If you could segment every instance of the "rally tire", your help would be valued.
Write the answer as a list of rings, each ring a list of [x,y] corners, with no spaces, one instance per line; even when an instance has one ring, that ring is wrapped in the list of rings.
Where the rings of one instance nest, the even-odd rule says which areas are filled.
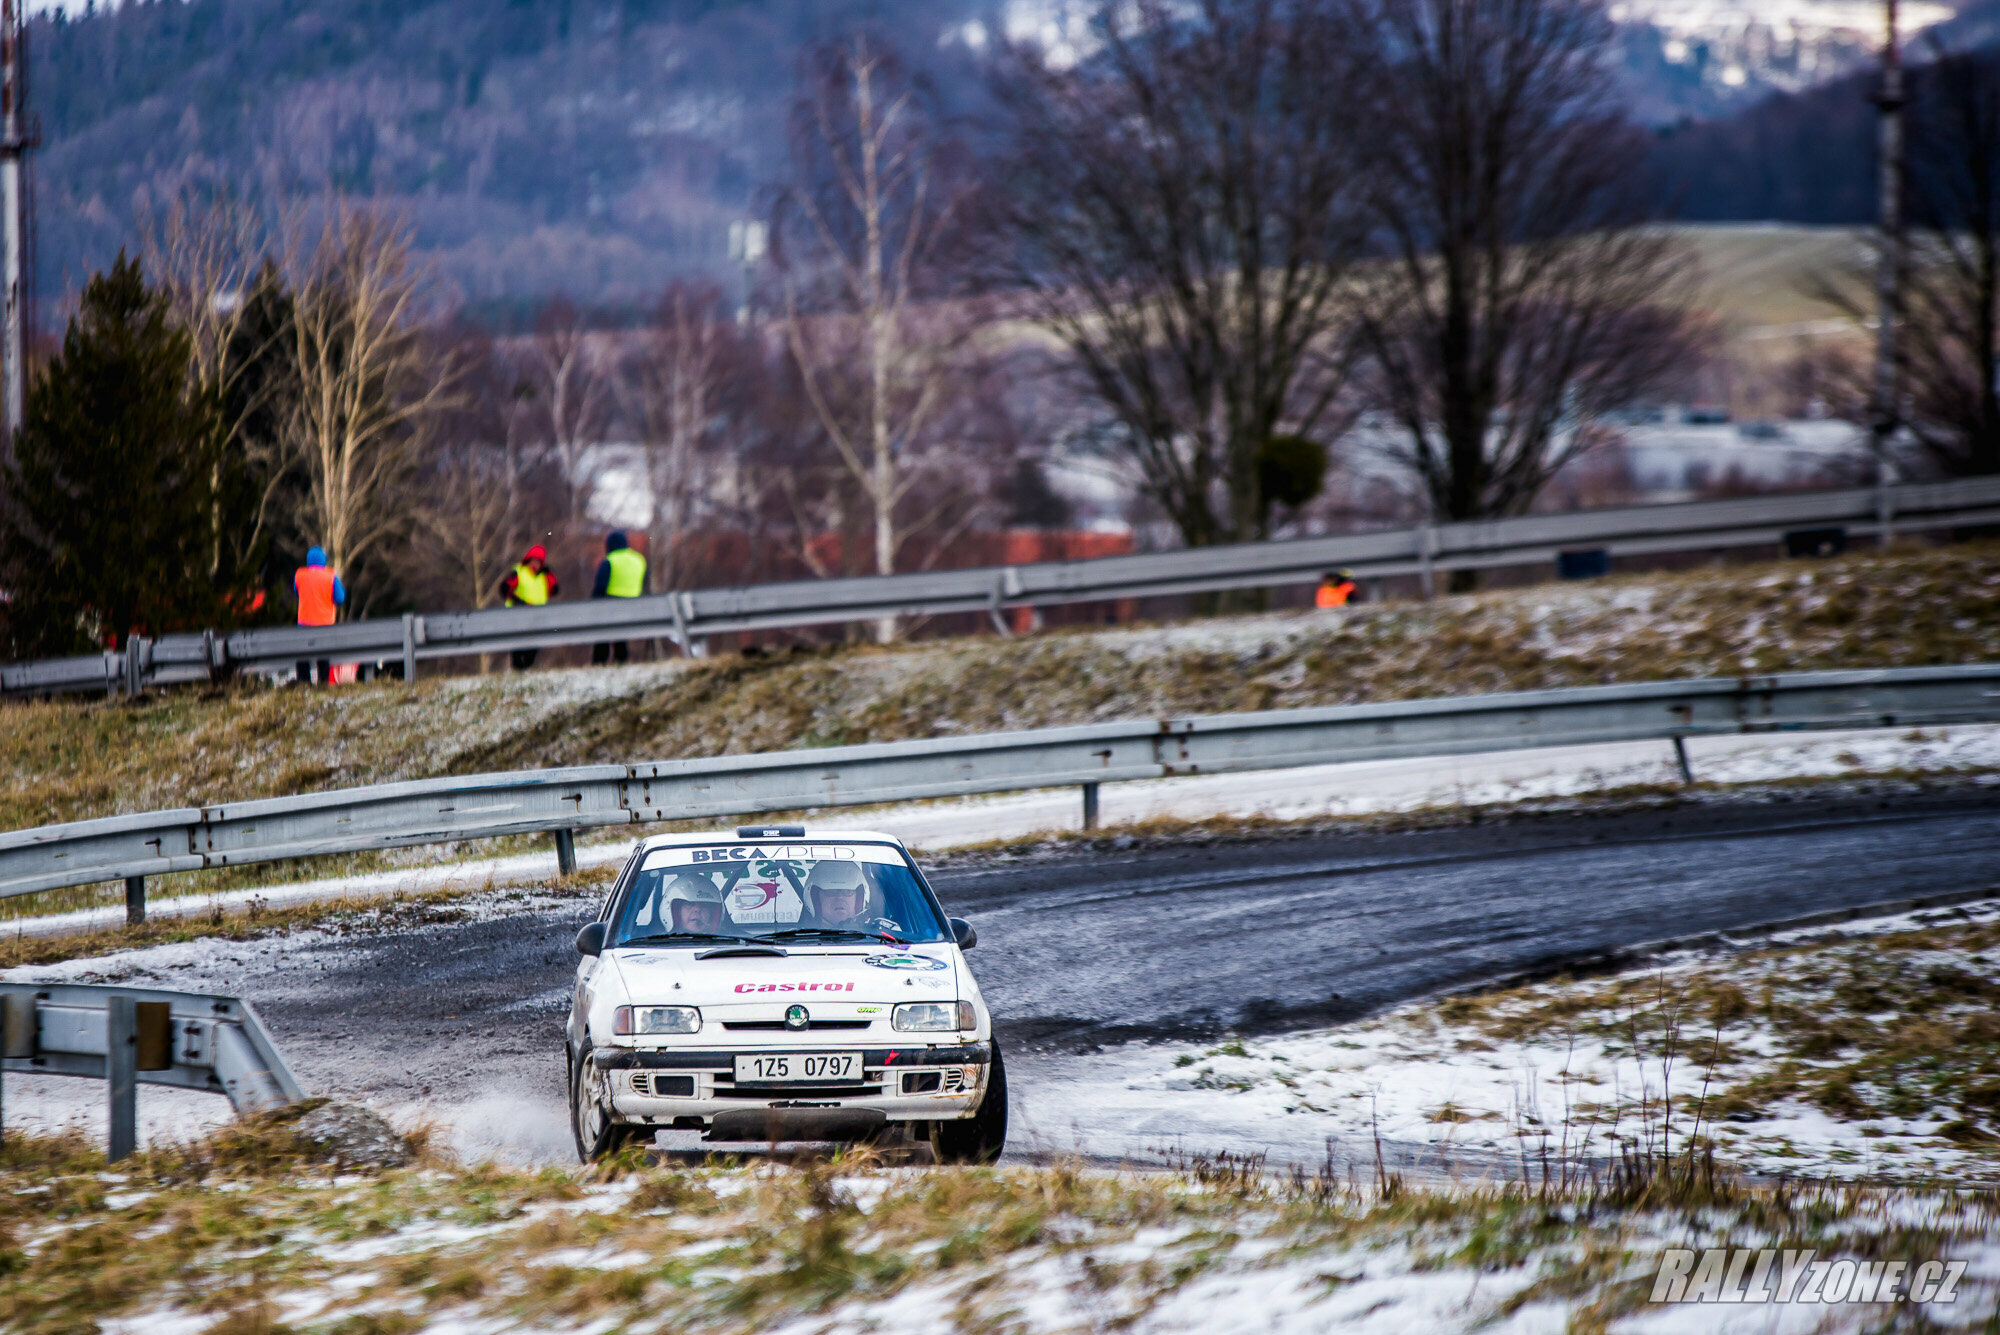
[[[933,1123],[930,1140],[934,1159],[943,1164],[989,1164],[998,1159],[1004,1147],[1008,1124],[1008,1095],[1005,1069],[1000,1048],[995,1041],[985,1095],[973,1117],[964,1119],[942,1120]]]
[[[634,1129],[615,1122],[609,1106],[608,1083],[602,1071],[591,1062],[591,1048],[587,1042],[569,1067],[569,1103],[571,1127],[580,1161],[587,1164],[595,1162],[615,1152],[634,1137]]]

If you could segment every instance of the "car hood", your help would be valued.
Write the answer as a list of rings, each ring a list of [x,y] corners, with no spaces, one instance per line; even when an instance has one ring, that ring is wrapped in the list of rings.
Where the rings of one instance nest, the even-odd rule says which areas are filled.
[[[958,994],[958,963],[952,946],[940,944],[907,947],[792,947],[784,957],[758,954],[724,955],[699,960],[694,950],[633,948],[609,952],[621,976],[627,996],[640,1004],[690,1004],[708,1009],[746,1007],[779,1009],[793,1002],[888,1004],[920,1000],[951,999]]]

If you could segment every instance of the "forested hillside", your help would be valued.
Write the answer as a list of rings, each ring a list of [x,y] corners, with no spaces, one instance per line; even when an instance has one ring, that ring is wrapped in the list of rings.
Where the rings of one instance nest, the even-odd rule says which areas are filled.
[[[948,66],[962,49],[944,38],[984,8],[972,0],[150,0],[78,18],[45,17],[33,26],[33,97],[47,145],[36,159],[42,295],[59,299],[131,238],[135,216],[185,182],[275,197],[333,190],[394,200],[409,213],[423,245],[476,309],[505,318],[507,305],[562,291],[602,303],[647,303],[672,274],[723,268],[729,220],[743,217],[782,156],[799,50],[813,37],[859,21],[890,25],[909,46]]]
[[[40,295],[58,303],[109,262],[160,198],[191,182],[274,200],[335,190],[393,201],[415,222],[418,242],[483,320],[518,324],[538,300],[563,292],[594,306],[647,306],[672,275],[738,276],[728,257],[727,225],[757,209],[759,188],[781,168],[799,52],[810,40],[865,22],[927,66],[946,103],[976,125],[980,81],[972,75],[985,35],[1038,30],[1087,10],[1052,0],[129,0],[70,17],[43,15],[33,27],[31,105],[41,117],[45,146],[36,157]],[[1685,41],[1643,22],[1629,22],[1616,49],[1619,76],[1636,118],[1660,126],[1662,194],[1689,220],[1861,221],[1872,215],[1865,76],[1758,102],[1761,89],[1808,83],[1803,68],[1846,69],[1860,48],[1812,53],[1797,44]],[[2000,0],[1973,0],[1926,38],[1964,45],[2000,38]],[[1613,7],[1628,19],[1649,12],[1642,4]]]

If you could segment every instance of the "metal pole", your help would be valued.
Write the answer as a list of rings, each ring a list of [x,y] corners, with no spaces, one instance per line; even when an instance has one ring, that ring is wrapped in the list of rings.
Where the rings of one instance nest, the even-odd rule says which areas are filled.
[[[402,646],[403,680],[407,683],[414,683],[417,673],[416,667],[414,613],[405,613],[402,618],[403,635]]]
[[[0,433],[0,449],[7,449],[24,422],[26,331],[24,272],[27,244],[23,158],[31,143],[25,129],[22,104],[25,87],[22,38],[25,0],[0,0],[0,216],[0,296]]]
[[[1878,332],[1871,421],[1871,444],[1876,462],[1878,543],[1886,548],[1891,540],[1890,486],[1893,473],[1889,448],[1900,423],[1900,372],[1898,340],[1907,254],[1902,208],[1904,141],[1903,109],[1907,102],[1899,48],[1898,0],[1885,0],[1886,37],[1882,57],[1881,84],[1874,99],[1879,115],[1878,170],[1880,245],[1877,278]]]
[[[1095,831],[1099,826],[1099,782],[1088,782],[1081,785],[1082,791],[1082,822],[1084,831]]]
[[[568,829],[558,829],[554,833],[560,875],[565,876],[575,875],[577,866],[572,831]]]
[[[125,899],[128,925],[142,925],[146,920],[146,906],[145,879],[142,875],[125,878]]]
[[[106,1021],[106,1077],[109,1103],[109,1130],[108,1161],[116,1162],[134,1153],[137,1147],[137,1022],[135,1001],[129,996],[118,995],[107,998]]]
[[[1672,740],[1678,766],[1683,783],[1691,786],[1694,781],[1684,739],[1677,734]]]

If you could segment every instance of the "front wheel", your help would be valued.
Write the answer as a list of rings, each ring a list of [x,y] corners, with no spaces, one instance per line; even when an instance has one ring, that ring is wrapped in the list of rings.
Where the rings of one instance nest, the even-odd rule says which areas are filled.
[[[611,1110],[607,1076],[591,1060],[591,1048],[587,1043],[571,1065],[569,1084],[570,1119],[579,1159],[585,1163],[595,1162],[615,1152],[633,1137],[634,1129],[614,1122]]]
[[[987,1091],[977,1111],[972,1118],[938,1121],[932,1124],[931,1147],[937,1162],[953,1164],[988,1164],[996,1160],[1004,1149],[1008,1120],[1008,1093],[1004,1064],[997,1041],[993,1044]]]

